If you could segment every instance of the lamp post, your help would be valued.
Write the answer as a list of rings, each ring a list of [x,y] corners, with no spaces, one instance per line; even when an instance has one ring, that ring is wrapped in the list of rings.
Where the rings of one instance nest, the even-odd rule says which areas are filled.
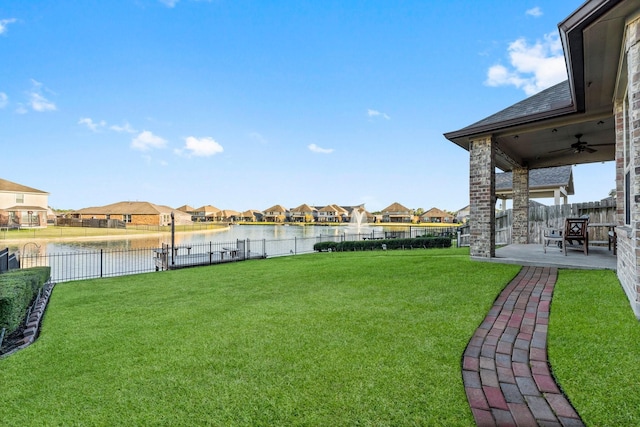
[[[174,214],[175,213],[171,212],[171,263],[173,268],[175,265],[175,260],[174,258],[175,254],[175,231]]]

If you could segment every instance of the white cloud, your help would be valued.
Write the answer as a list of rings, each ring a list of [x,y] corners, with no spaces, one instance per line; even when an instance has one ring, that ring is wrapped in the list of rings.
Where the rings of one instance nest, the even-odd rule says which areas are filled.
[[[212,138],[208,137],[197,138],[192,136],[185,138],[185,144],[184,149],[174,150],[176,154],[181,155],[186,151],[188,157],[194,156],[199,157],[206,157],[215,155],[224,151],[222,146]]]
[[[309,150],[315,153],[325,154],[329,154],[333,152],[334,150],[335,149],[330,149],[322,148],[318,146],[315,144],[311,144],[307,146]]]
[[[0,108],[3,108],[7,106],[8,104],[8,97],[5,92],[0,92]]]
[[[35,111],[39,112],[56,111],[57,109],[56,105],[43,96],[42,93],[43,88],[46,90],[41,82],[31,79],[32,85],[32,90],[28,93],[29,101],[29,106]]]
[[[32,92],[30,95],[30,104],[33,110],[39,112],[56,111],[57,109],[56,105],[52,102],[47,99],[39,93]]]
[[[164,148],[167,142],[162,138],[153,134],[152,132],[145,130],[132,139],[131,148],[142,151],[147,151],[151,149],[155,149]]]
[[[367,111],[367,115],[370,117],[378,117],[378,116],[382,117],[387,120],[390,120],[390,118],[387,114],[376,110],[368,109]]]
[[[15,111],[18,114],[24,114],[28,113],[28,109],[21,103],[18,103],[18,105]]]
[[[11,18],[9,19],[1,19],[0,22],[0,34],[2,34],[8,31],[7,26],[9,24],[16,22],[16,20],[15,18]]]
[[[178,0],[159,0],[160,2],[161,3],[170,8],[172,8],[180,1]]]
[[[97,132],[99,127],[103,127],[106,126],[106,122],[103,120],[97,123],[95,122],[90,118],[81,118],[78,122],[78,124],[83,124],[87,126],[88,128],[94,132]]]
[[[525,12],[526,14],[527,15],[535,17],[541,17],[543,14],[541,8],[536,6],[530,9],[529,9]]]
[[[523,90],[529,96],[567,79],[566,67],[561,43],[557,34],[550,33],[545,35],[543,40],[539,40],[530,46],[524,38],[520,38],[511,43],[508,48],[508,52],[511,69],[499,64],[489,68],[485,82],[486,85],[495,87],[512,85]]]
[[[109,129],[110,129],[116,132],[137,133],[137,132],[138,131],[131,127],[131,126],[127,121],[123,126],[115,125],[110,126]]]

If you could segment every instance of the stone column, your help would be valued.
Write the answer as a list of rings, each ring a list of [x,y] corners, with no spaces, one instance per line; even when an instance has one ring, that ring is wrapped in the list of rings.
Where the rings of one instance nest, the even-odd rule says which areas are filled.
[[[630,191],[631,217],[630,250],[633,257],[634,265],[633,279],[635,291],[635,305],[634,309],[636,316],[640,317],[640,256],[637,242],[640,238],[640,123],[640,18],[628,23],[626,44],[628,83],[629,114],[630,118],[629,123],[630,129],[629,133],[631,142],[630,152],[632,161]]]
[[[495,146],[491,137],[485,137],[471,141],[470,160],[470,254],[473,257],[495,258]]]
[[[512,174],[513,178],[513,215],[512,238],[512,242],[516,244],[525,244],[529,243],[529,171],[527,167],[515,167]]]

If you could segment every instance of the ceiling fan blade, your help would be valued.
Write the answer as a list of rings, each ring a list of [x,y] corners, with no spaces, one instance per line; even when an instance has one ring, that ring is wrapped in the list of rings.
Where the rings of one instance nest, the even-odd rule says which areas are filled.
[[[589,153],[593,153],[597,151],[596,149],[591,148],[591,146],[584,146],[582,149],[582,151],[585,151]]]
[[[573,151],[574,149],[574,147],[570,147],[568,148],[564,148],[550,151],[547,153],[554,153],[564,151]]]
[[[591,144],[587,145],[590,147],[607,146],[611,146],[616,144],[614,143],[608,143],[604,144]]]

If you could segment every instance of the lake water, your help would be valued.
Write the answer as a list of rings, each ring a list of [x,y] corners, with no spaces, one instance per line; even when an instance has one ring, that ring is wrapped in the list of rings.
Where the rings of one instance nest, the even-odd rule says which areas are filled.
[[[342,226],[309,226],[255,225],[234,225],[223,231],[207,231],[175,234],[175,245],[179,246],[203,244],[210,242],[234,242],[238,240],[290,240],[297,239],[308,240],[359,234],[370,235],[374,232],[376,236],[382,235],[385,229],[390,229],[394,227],[371,226],[355,227],[346,225]],[[35,241],[15,247],[9,246],[12,251],[18,250],[24,254],[37,254],[41,255],[50,254],[69,253],[85,251],[116,250],[155,248],[171,244],[171,233],[164,233],[160,236],[137,237],[118,239],[86,240],[82,239],[77,241]]]
[[[314,244],[321,241],[350,241],[368,238],[399,237],[413,237],[424,234],[425,229],[420,227],[392,226],[363,226],[359,227],[347,225],[332,226],[262,225],[235,225],[224,231],[207,231],[188,233],[176,233],[174,251],[158,250],[164,246],[171,246],[171,232],[153,236],[95,240],[26,242],[13,249],[20,252],[21,263],[23,267],[47,265],[51,267],[52,280],[58,282],[81,279],[142,273],[167,268],[167,254],[171,254],[171,265],[199,265],[235,260],[239,258],[269,257],[312,253]],[[180,263],[174,264],[176,257]],[[190,261],[196,258],[200,261]]]

